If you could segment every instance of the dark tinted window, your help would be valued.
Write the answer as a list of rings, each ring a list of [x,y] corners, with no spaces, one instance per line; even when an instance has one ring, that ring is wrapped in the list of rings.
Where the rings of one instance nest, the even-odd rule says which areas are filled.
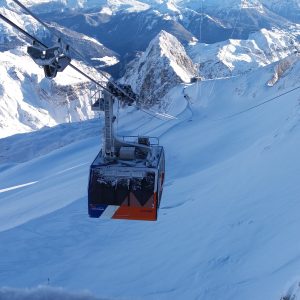
[[[90,201],[94,204],[119,205],[123,204],[124,201],[128,201],[127,199],[129,194],[128,185],[128,179],[119,179],[117,180],[113,178],[107,177],[106,178],[97,171],[93,171],[90,182],[89,191],[89,197]]]
[[[138,200],[141,205],[144,206],[145,204],[150,198],[153,195],[154,191],[155,177],[155,173],[147,173],[147,175],[143,178],[142,179],[138,178],[133,178],[131,181],[130,189]]]
[[[125,204],[130,205],[130,191],[134,194],[138,201],[142,206],[150,199],[154,192],[155,177],[155,173],[149,173],[143,178],[133,178],[129,179],[105,177],[95,170],[96,171],[92,171],[89,188],[89,199],[91,203],[95,204],[118,205]]]

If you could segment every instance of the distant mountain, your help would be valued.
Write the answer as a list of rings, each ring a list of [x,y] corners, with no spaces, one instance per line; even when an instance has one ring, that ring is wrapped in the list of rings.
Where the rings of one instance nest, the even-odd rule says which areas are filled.
[[[295,22],[300,23],[300,1],[298,0],[288,0],[290,1],[275,0],[271,1],[267,0],[261,0],[264,6],[268,8],[277,14],[295,23]]]
[[[72,57],[79,60],[83,60],[92,65],[96,67],[106,67],[104,66],[117,63],[119,55],[115,52],[106,47],[96,39],[61,26],[55,23],[51,24],[52,29],[57,35],[61,37],[65,43],[70,44],[75,51],[71,49],[71,53]],[[49,44],[56,42],[52,40]],[[82,55],[77,54],[78,52]]]
[[[150,42],[161,30],[165,30],[178,38],[183,43],[187,44],[193,39],[193,35],[178,22],[167,16],[157,11],[151,10],[140,12],[134,12],[126,13],[122,11],[112,15],[107,15],[106,11],[102,12],[86,13],[78,13],[66,14],[63,16],[54,16],[50,14],[42,15],[49,20],[53,20],[63,26],[92,37],[102,41],[104,45],[120,54],[121,56],[138,51],[144,51]]]
[[[187,55],[183,46],[175,37],[165,31],[161,31],[150,43],[146,51],[138,58],[129,64],[126,72],[124,76],[121,80],[122,83],[130,84],[135,92],[140,95],[143,104],[147,106],[160,105],[163,103],[162,98],[168,93],[170,89],[181,83],[189,83],[198,74],[192,61]]]
[[[213,44],[199,44],[192,45],[188,48],[188,52],[194,62],[199,65],[199,73],[205,78],[209,79],[239,75],[270,64],[291,55],[299,49],[300,45],[297,39],[297,35],[292,32],[288,34],[284,31],[277,29],[269,30],[263,29],[250,35],[248,40],[231,39],[227,41]]]
[[[194,36],[202,42],[211,44],[217,42],[224,41],[230,38],[241,39],[247,39],[251,33],[255,32],[263,28],[267,29],[278,28],[287,29],[291,24],[288,20],[272,11],[258,1],[240,1],[233,0],[229,1],[211,1],[208,5],[206,1],[202,1],[204,5],[200,5],[201,1],[196,1],[197,4],[191,5],[195,9],[185,8],[182,9],[183,23],[186,29],[190,31]],[[186,7],[190,7],[187,3]]]
[[[299,1],[284,2],[259,0],[244,1],[236,0],[223,1],[219,0],[109,0],[105,1],[87,0],[25,0],[26,4],[53,28],[64,40],[82,53],[89,64],[109,70],[116,78],[123,77],[121,81],[130,83],[148,106],[158,104],[171,88],[182,82],[189,82],[199,72],[206,79],[239,75],[270,64],[286,57],[299,47],[300,25],[294,23],[293,14],[299,7]],[[3,72],[8,75],[1,76],[0,86],[1,106],[2,127],[8,118],[7,127],[13,128],[10,132],[33,130],[41,127],[68,121],[89,118],[88,99],[80,92],[86,88],[87,81],[81,79],[74,84],[63,81],[64,75],[58,77],[57,81],[51,84],[42,78],[42,73],[24,53],[23,46],[29,42],[8,25],[0,21],[0,59]],[[23,28],[50,45],[56,43],[54,36],[42,26],[20,10],[12,1],[0,0],[0,11]],[[64,105],[54,106],[39,102],[32,104],[30,98],[43,99],[46,90],[46,99],[59,99]],[[73,104],[77,107],[70,116],[66,110],[69,106],[68,93],[72,93]],[[78,55],[72,53],[72,58],[81,59]],[[13,114],[19,106],[17,116]],[[24,104],[29,101],[29,106]]]
[[[89,63],[95,66],[105,66],[105,59],[101,59],[111,57],[111,60],[118,61],[118,54],[104,46],[99,41],[85,35],[60,26],[54,23],[49,24],[57,35],[63,38],[64,42],[68,43],[84,55],[85,58],[89,60]],[[31,17],[25,14],[19,14],[17,10],[5,8],[0,8],[0,12],[12,21],[35,37],[36,37],[49,46],[57,44],[57,38],[49,31]],[[0,51],[10,50],[20,46],[27,45],[31,42],[5,22],[0,22]],[[78,56],[74,51],[71,56],[82,61],[82,57]]]
[[[62,26],[96,39],[120,55],[120,64],[115,69],[111,70],[116,77],[121,76],[128,62],[132,60],[138,51],[145,51],[150,41],[162,30],[171,33],[184,45],[194,42],[198,39],[202,43],[211,44],[228,40],[229,38],[246,40],[251,34],[264,28],[270,30],[275,27],[288,32],[293,23],[291,18],[286,18],[284,14],[280,13],[276,5],[277,1],[273,0],[268,2],[256,0],[229,0],[225,1],[215,0],[210,1],[202,0],[143,0],[139,1],[129,0],[110,0],[97,2],[93,1],[84,1],[62,2],[50,1],[33,5],[32,9],[41,12],[40,5],[53,5],[59,3],[64,5],[59,14],[42,10],[41,16],[48,21],[54,21]],[[291,7],[283,3],[282,7]],[[296,2],[293,8],[297,8]],[[49,6],[48,11],[53,9]]]

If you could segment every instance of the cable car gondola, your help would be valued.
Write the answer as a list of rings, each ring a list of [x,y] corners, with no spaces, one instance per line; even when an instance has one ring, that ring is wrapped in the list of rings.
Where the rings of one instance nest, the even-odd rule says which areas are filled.
[[[156,221],[162,194],[165,172],[165,160],[163,147],[159,145],[158,139],[146,137],[129,137],[131,140],[126,139],[125,137],[121,140],[113,136],[112,119],[112,100],[110,95],[104,92],[104,98],[98,99],[97,104],[92,107],[95,110],[105,111],[105,141],[104,146],[95,159],[90,168],[89,184],[88,189],[88,208],[89,216],[93,218],[103,218]]]
[[[116,219],[145,220],[156,220],[162,193],[165,169],[164,162],[164,152],[163,147],[156,145],[149,145],[149,152],[145,158],[139,157],[139,152],[138,147],[121,147],[118,159],[111,161],[105,161],[101,150],[92,164],[90,168],[90,173],[88,193],[88,209],[90,217],[98,218],[101,217]]]

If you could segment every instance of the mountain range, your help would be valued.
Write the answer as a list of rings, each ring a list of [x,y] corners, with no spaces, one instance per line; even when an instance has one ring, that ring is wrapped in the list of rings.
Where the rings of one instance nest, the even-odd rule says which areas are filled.
[[[71,45],[83,55],[79,56],[75,52],[71,53],[74,59],[81,60],[80,66],[89,65],[108,72],[123,82],[130,83],[135,91],[142,94],[141,98],[144,105],[154,104],[163,109],[170,101],[163,98],[176,84],[187,82],[193,77],[210,79],[214,78],[236,76],[270,64],[297,52],[299,48],[300,25],[293,21],[293,15],[286,16],[287,11],[293,7],[294,13],[299,7],[299,2],[295,1],[280,6],[277,1],[158,1],[131,1],[127,0],[117,1],[31,1],[23,2],[43,19],[50,23],[52,33],[26,14],[21,14],[21,10],[13,3],[2,0],[1,12],[20,26],[49,45],[57,43],[56,35],[60,35],[66,43]],[[94,116],[89,109],[90,101],[86,96],[89,87],[82,83],[86,87],[84,95],[80,94],[70,99],[78,99],[79,103],[72,102],[72,106],[76,107],[75,113],[68,114],[70,103],[59,90],[53,89],[52,84],[45,84],[46,80],[42,80],[42,73],[24,53],[27,40],[8,25],[0,22],[0,50],[2,65],[5,73],[21,72],[21,76],[2,77],[0,84],[2,93],[1,116],[2,137],[15,132],[31,130],[53,125],[70,120],[83,120]],[[49,96],[61,99],[62,111],[54,113],[47,105],[36,104],[40,100],[32,101],[28,90],[39,98],[42,90]],[[60,74],[56,81],[59,87],[63,83],[67,89],[74,90]],[[11,101],[10,88],[14,84],[20,88]],[[169,54],[164,57],[161,52],[150,48],[163,49],[163,43]],[[185,76],[178,76],[178,69],[184,70]],[[158,81],[154,84],[149,84],[153,75]],[[38,78],[38,80],[26,80],[30,77]],[[22,64],[17,56],[22,54]]]

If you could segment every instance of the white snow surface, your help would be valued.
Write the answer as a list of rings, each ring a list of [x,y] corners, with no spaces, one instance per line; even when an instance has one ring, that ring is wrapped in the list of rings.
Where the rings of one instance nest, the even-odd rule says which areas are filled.
[[[163,122],[135,110],[121,111],[122,118],[119,123],[120,133],[157,135],[166,151],[166,181],[158,221],[154,222],[100,220],[87,218],[87,186],[89,165],[99,150],[100,140],[98,133],[85,139],[80,132],[90,121],[63,128],[53,128],[37,132],[35,136],[25,134],[18,137],[24,141],[27,137],[32,156],[22,163],[16,163],[12,157],[19,149],[10,148],[6,160],[1,163],[0,186],[0,285],[12,288],[32,288],[50,282],[50,286],[62,287],[75,293],[87,290],[99,297],[118,299],[181,299],[230,300],[235,299],[250,300],[283,299],[287,295],[299,299],[300,242],[297,238],[300,226],[299,212],[300,208],[299,195],[300,99],[299,86],[300,62],[296,61],[285,73],[273,87],[266,85],[273,75],[275,66],[271,65],[234,78],[198,82],[197,84],[176,87],[169,93],[174,99],[174,109],[181,107],[177,121]],[[62,129],[76,139],[71,143],[36,157],[35,152],[43,145],[47,146],[50,134],[59,139],[62,134]],[[254,109],[249,108],[293,89],[293,91]],[[13,145],[17,148],[18,135]]]

